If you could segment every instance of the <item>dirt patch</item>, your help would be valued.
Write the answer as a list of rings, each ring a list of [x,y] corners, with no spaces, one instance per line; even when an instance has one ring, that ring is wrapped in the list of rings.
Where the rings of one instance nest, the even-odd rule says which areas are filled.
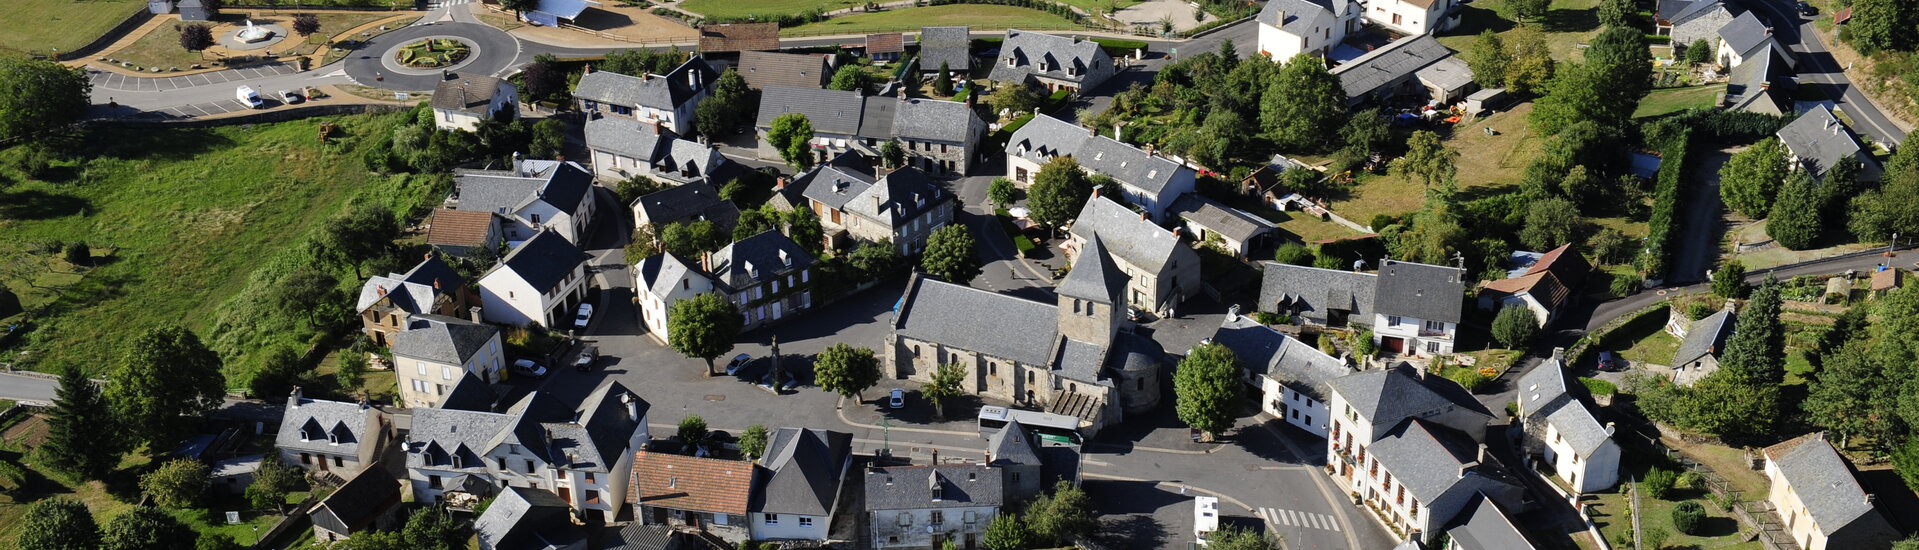
[[[0,433],[0,439],[27,448],[36,448],[48,438],[49,426],[44,415],[35,414],[30,416]]]
[[[654,15],[645,8],[621,5],[607,5],[585,11],[574,23],[584,30],[525,25],[510,29],[510,33],[518,37],[541,43],[573,47],[635,47],[645,44],[692,42],[697,41],[698,31],[673,19]]]

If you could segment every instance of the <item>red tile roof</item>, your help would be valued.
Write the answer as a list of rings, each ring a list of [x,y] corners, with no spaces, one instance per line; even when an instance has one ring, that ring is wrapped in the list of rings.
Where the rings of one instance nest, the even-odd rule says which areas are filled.
[[[1548,271],[1495,281],[1485,281],[1480,284],[1481,291],[1493,291],[1511,295],[1529,293],[1549,311],[1554,310],[1565,303],[1572,292],[1552,272]]]
[[[437,245],[482,246],[487,245],[486,239],[495,221],[491,212],[438,209],[430,216],[427,243]]]
[[[680,510],[744,515],[748,510],[755,465],[749,462],[640,451],[636,451],[629,494],[637,505]]]
[[[868,34],[865,39],[865,49],[869,55],[877,53],[899,53],[904,52],[903,34],[898,32],[891,33]]]
[[[1583,282],[1591,267],[1589,263],[1576,251],[1571,249],[1571,244],[1566,244],[1545,254],[1530,268],[1524,273],[1528,275],[1549,271],[1556,275],[1563,284],[1576,285]]]

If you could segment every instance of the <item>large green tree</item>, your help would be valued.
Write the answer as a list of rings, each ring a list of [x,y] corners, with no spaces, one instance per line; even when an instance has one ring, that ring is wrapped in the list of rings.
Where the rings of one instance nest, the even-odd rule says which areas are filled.
[[[99,528],[85,504],[75,499],[63,496],[55,496],[35,501],[27,506],[18,532],[20,548],[31,550],[96,550],[101,547],[101,537]]]
[[[729,235],[719,230],[716,224],[709,220],[695,220],[671,223],[660,229],[658,238],[667,251],[685,258],[697,258],[704,253],[716,251],[727,245]]]
[[[1544,17],[1550,5],[1550,0],[1502,0],[1496,7],[1497,11],[1505,17],[1523,25],[1527,23]]]
[[[707,293],[676,302],[669,308],[668,325],[668,341],[670,347],[690,358],[701,358],[707,363],[707,375],[715,375],[714,359],[733,350],[735,339],[745,319],[725,297],[717,293]]]
[[[1573,241],[1580,222],[1577,204],[1563,198],[1553,197],[1532,202],[1527,208],[1524,227],[1519,234],[1521,243],[1533,250],[1549,250]]]
[[[764,455],[769,436],[767,428],[763,425],[755,424],[746,428],[739,437],[738,444],[741,454],[749,460],[754,460]]]
[[[1760,218],[1770,214],[1772,204],[1789,170],[1789,154],[1778,138],[1769,137],[1732,156],[1720,169],[1720,193],[1726,205],[1737,212],[1752,218]]]
[[[91,82],[83,71],[75,67],[68,67],[52,61],[34,60],[18,55],[0,56],[0,143],[16,140],[41,141],[66,128],[79,119],[90,105]]]
[[[823,389],[858,400],[863,392],[877,384],[881,376],[880,362],[871,348],[856,347],[843,343],[835,343],[818,354],[814,361],[815,382]]]
[[[1009,512],[1001,511],[988,526],[984,536],[982,545],[988,550],[1030,550],[1031,546],[1031,534],[1027,528],[1017,516]]]
[[[393,243],[400,235],[403,229],[393,211],[382,205],[363,202],[350,207],[344,212],[326,221],[320,231],[317,242],[324,250],[336,259],[346,262],[354,266],[356,277],[361,276],[361,268],[365,263],[388,255],[393,249]]]
[[[836,70],[829,83],[828,89],[848,91],[859,91],[863,93],[869,90],[872,84],[872,78],[860,64],[845,64]]]
[[[162,452],[194,429],[200,415],[218,408],[223,401],[226,387],[219,356],[209,349],[190,331],[176,324],[150,329],[132,341],[109,376],[104,396],[123,428],[128,443],[149,443],[151,452]]]
[[[1897,400],[1902,380],[1892,380],[1885,369],[1871,358],[1867,341],[1853,341],[1822,355],[1820,368],[1808,385],[1808,394],[1802,403],[1808,422],[1835,432],[1834,441],[1847,441],[1854,436],[1872,436],[1883,445],[1890,440],[1894,430],[1900,423],[1897,416]]]
[[[1571,64],[1558,67],[1545,94],[1538,101],[1528,120],[1536,131],[1545,134],[1554,134],[1571,125],[1583,121],[1592,121],[1603,127],[1617,128],[1626,125],[1637,106],[1640,95],[1633,93],[1633,86],[1618,86],[1614,80],[1616,76],[1608,74],[1602,66],[1589,63],[1583,65]]]
[[[1335,141],[1336,132],[1345,119],[1346,93],[1339,80],[1328,71],[1323,59],[1301,52],[1281,68],[1261,95],[1259,122],[1267,137],[1284,151],[1322,150]]]
[[[959,284],[968,284],[981,273],[982,265],[976,250],[976,242],[965,226],[955,224],[951,224],[934,231],[928,239],[921,266],[926,272],[943,280]]]
[[[1913,5],[1904,0],[1853,0],[1852,5],[1853,17],[1846,30],[1851,42],[1862,54],[1871,55],[1883,50],[1912,51],[1916,42],[1913,29],[1919,26],[1919,10],[1914,10]]]
[[[824,231],[817,214],[812,209],[804,207],[797,207],[785,212],[783,221],[786,225],[788,237],[816,257],[822,254],[824,245]]]
[[[814,161],[811,144],[815,134],[809,119],[803,113],[786,113],[780,115],[773,120],[767,134],[767,142],[777,151],[788,165],[800,170],[810,169]]]
[[[1453,180],[1457,173],[1456,162],[1459,156],[1458,151],[1448,148],[1436,133],[1423,130],[1413,132],[1407,141],[1408,149],[1406,154],[1392,162],[1393,168],[1420,181],[1425,189],[1430,189],[1445,182]]]
[[[1494,319],[1491,329],[1491,334],[1500,345],[1509,349],[1522,350],[1528,345],[1539,328],[1537,317],[1530,308],[1519,306],[1508,306],[1501,309]]]
[[[254,473],[253,482],[244,489],[244,495],[255,509],[281,511],[286,505],[286,496],[292,492],[305,489],[307,484],[300,470],[282,463],[277,454],[268,454]]]
[[[1503,38],[1509,53],[1509,60],[1505,74],[1505,85],[1508,90],[1516,94],[1527,96],[1544,90],[1555,74],[1556,62],[1543,32],[1533,28],[1528,27],[1508,31]]]
[[[1615,92],[1624,94],[1635,102],[1652,88],[1653,64],[1650,48],[1643,31],[1631,27],[1615,26],[1608,27],[1599,34],[1584,51],[1584,56],[1589,68],[1606,77],[1612,84]]]
[[[1806,170],[1793,170],[1786,178],[1783,188],[1768,217],[1766,231],[1779,245],[1792,250],[1804,250],[1816,247],[1821,238],[1823,227],[1821,197],[1818,185]]]
[[[1510,51],[1498,33],[1488,29],[1479,34],[1463,57],[1473,74],[1474,81],[1485,89],[1504,87],[1508,66],[1511,61]]]
[[[1598,11],[1598,15],[1602,26],[1627,28],[1631,26],[1638,10],[1635,0],[1601,0]]]
[[[942,97],[954,95],[954,90],[952,80],[952,74],[948,62],[944,60],[942,60],[933,83],[934,94]]]
[[[148,506],[138,506],[115,517],[104,526],[100,548],[104,550],[195,550],[197,535],[194,530],[161,509]]]
[[[1041,167],[1028,191],[1028,204],[1032,219],[1049,228],[1057,228],[1076,217],[1091,195],[1091,181],[1073,157],[1063,156],[1051,160]],[[1117,189],[1103,191],[1117,193]]]
[[[1175,410],[1181,421],[1200,431],[1207,440],[1231,427],[1240,403],[1237,359],[1231,350],[1220,344],[1203,344],[1194,348],[1177,366],[1174,375],[1176,402]]]
[[[69,366],[62,371],[52,408],[48,416],[48,436],[37,451],[49,467],[88,480],[101,480],[118,463],[123,447],[110,410],[100,388],[78,368]]]
[[[209,483],[209,469],[205,464],[193,459],[179,458],[161,464],[158,468],[142,476],[139,483],[142,493],[149,497],[155,505],[166,508],[183,509],[192,507],[199,502]]]
[[[1045,98],[1036,90],[1032,87],[1021,83],[1003,83],[988,95],[984,101],[996,111],[1006,113],[1009,118],[1016,118],[1037,108]]]
[[[1093,515],[1091,499],[1081,488],[1066,480],[1060,480],[1054,486],[1051,493],[1039,496],[1028,507],[1024,516],[1024,523],[1031,535],[1030,540],[1042,549],[1074,545],[1077,539],[1091,534],[1097,525],[1097,518]]]
[[[965,380],[967,372],[962,365],[950,363],[941,365],[934,370],[930,379],[920,385],[920,394],[934,406],[935,418],[944,420],[944,405],[963,395],[962,384]]]
[[[710,141],[719,141],[748,121],[748,117],[757,111],[757,105],[752,91],[739,73],[732,68],[728,68],[715,82],[707,98],[700,101],[695,111],[695,128]]]

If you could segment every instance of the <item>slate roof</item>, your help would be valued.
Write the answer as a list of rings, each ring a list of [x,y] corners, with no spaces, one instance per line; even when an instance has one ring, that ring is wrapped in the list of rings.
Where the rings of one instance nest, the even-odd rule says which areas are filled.
[[[400,481],[382,465],[376,462],[365,468],[325,498],[309,513],[315,527],[324,528],[332,532],[345,534],[366,531],[377,517],[401,502]]]
[[[535,289],[546,291],[556,288],[563,279],[591,257],[554,231],[542,230],[505,255],[496,269],[510,269]]]
[[[1347,0],[1270,0],[1255,17],[1258,22],[1265,25],[1275,27],[1287,33],[1297,36],[1305,36],[1315,27],[1332,28],[1336,20],[1335,3],[1343,7]],[[1285,21],[1278,20],[1283,14]]]
[[[489,412],[497,398],[485,380],[470,371],[466,371],[437,406],[442,409]]]
[[[1544,253],[1525,273],[1530,274],[1545,272],[1550,272],[1572,285],[1576,285],[1582,282],[1591,269],[1590,263],[1568,244]]]
[[[633,521],[614,532],[606,535],[592,547],[598,550],[678,550],[691,547],[690,536],[661,525],[647,525],[641,522]]]
[[[364,312],[383,298],[387,298],[391,307],[413,314],[418,314],[432,311],[440,295],[429,284],[411,283],[404,281],[401,274],[391,274],[387,276],[372,276],[362,286],[356,302],[356,312]]]
[[[1718,35],[1730,49],[1743,55],[1763,45],[1767,41],[1772,39],[1770,27],[1758,19],[1754,12],[1748,11],[1739,15],[1718,30]]]
[[[644,420],[650,407],[620,383],[608,380],[596,388],[577,409],[565,407],[558,408],[565,417],[550,417],[542,424],[548,431],[547,441],[553,451],[551,460],[571,469],[606,472],[611,470],[623,454],[632,450],[627,448],[628,441]],[[628,399],[635,407],[640,418],[636,421],[626,409]]]
[[[1789,53],[1770,49],[1765,55],[1755,56],[1732,68],[1728,76],[1727,94],[1728,109],[1750,111],[1781,115],[1796,115],[1796,104],[1792,97],[1797,84]]]
[[[1707,13],[1714,8],[1723,8],[1721,0],[1659,0],[1656,12],[1656,17],[1669,23],[1676,24],[1681,24],[1701,14]]]
[[[431,245],[460,246],[489,246],[495,244],[485,241],[497,223],[494,213],[451,209],[434,209],[428,223],[427,243]]]
[[[1008,141],[1005,150],[1007,154],[1042,164],[1056,156],[1072,156],[1077,157],[1083,145],[1092,137],[1094,131],[1048,115],[1042,114],[1035,116],[1014,132]]]
[[[1522,414],[1530,418],[1541,419],[1556,430],[1579,457],[1588,457],[1610,439],[1611,434],[1569,389],[1564,365],[1558,360],[1547,360],[1520,378],[1517,387],[1523,398],[1520,405]]]
[[[875,172],[871,164],[864,156],[852,151],[847,151],[835,156],[807,171],[794,176],[781,188],[776,188],[772,202],[784,202],[783,208],[795,208],[805,204],[806,194],[812,187],[812,183],[817,180],[831,181],[836,178],[848,180],[849,186],[854,178],[863,181],[873,181]]]
[[[1050,364],[1052,348],[1058,337],[1057,305],[945,282],[914,275],[896,309],[893,325],[898,335],[1004,358],[1030,365]]]
[[[458,209],[509,214],[515,212],[522,206],[536,200],[543,201],[560,211],[570,213],[576,212],[582,200],[589,200],[594,176],[576,163],[532,160],[522,161],[521,171],[457,171],[455,177],[458,190]]]
[[[886,33],[866,34],[864,42],[867,55],[889,53],[904,53],[904,41],[903,34],[898,32]]]
[[[1324,320],[1331,309],[1348,311],[1354,320],[1369,320],[1374,313],[1375,291],[1378,284],[1377,274],[1327,269],[1265,261],[1260,263],[1264,270],[1260,299],[1260,310],[1268,310],[1278,304],[1290,306],[1298,305],[1307,316]]]
[[[1424,503],[1432,503],[1457,488],[1477,490],[1476,485],[1502,483],[1488,477],[1492,472],[1482,464],[1477,464],[1477,444],[1463,433],[1418,419],[1411,419],[1399,423],[1366,448],[1368,454],[1378,460],[1412,496]],[[1459,470],[1470,465],[1472,471],[1462,477]],[[1435,517],[1440,523],[1451,519]]]
[[[408,436],[407,466],[409,470],[424,468],[443,471],[452,471],[486,475],[487,469],[483,456],[490,448],[488,442],[501,430],[509,426],[515,417],[509,415],[484,411],[441,408],[421,408],[413,410],[412,424]],[[453,467],[454,457],[459,457],[460,467]]]
[[[964,143],[977,136],[983,131],[984,125],[972,108],[960,102],[918,98],[895,100],[897,104],[890,130],[892,136],[916,140],[926,140]],[[874,97],[868,103],[893,103],[884,98]]]
[[[1402,38],[1333,68],[1331,73],[1339,79],[1349,98],[1361,98],[1382,87],[1452,55],[1452,52],[1430,35],[1421,34]]]
[[[733,292],[776,277],[782,274],[805,269],[814,264],[815,258],[791,239],[776,229],[771,229],[732,243],[712,254],[710,262],[711,275],[721,287]]]
[[[767,86],[762,92],[762,97],[756,121],[756,127],[769,128],[774,119],[785,113],[799,113],[805,115],[817,135],[857,135],[860,131],[865,99],[859,92],[784,86]]]
[[[1059,295],[1111,305],[1124,304],[1124,292],[1130,278],[1118,268],[1109,255],[1099,235],[1095,234],[1089,238],[1087,243],[1076,259],[1067,277],[1058,284],[1056,291]]]
[[[748,51],[740,53],[740,60],[736,70],[752,89],[763,89],[770,86],[787,86],[820,89],[830,83],[831,71],[827,66],[827,58],[819,55]]]
[[[1272,232],[1277,228],[1276,224],[1235,208],[1229,207],[1195,193],[1186,193],[1174,202],[1169,212],[1189,222],[1222,235],[1229,239],[1244,243],[1259,235]]]
[[[724,233],[730,233],[737,222],[740,212],[737,206],[721,197],[717,189],[705,182],[690,182],[642,196],[635,201],[634,207],[645,214],[649,222],[657,227],[672,223],[702,219],[711,221]]]
[[[432,109],[456,111],[480,115],[485,115],[502,81],[501,79],[484,75],[464,73],[453,73],[451,77],[437,82],[430,103]]]
[[[377,438],[372,432],[379,430],[379,410],[359,403],[310,399],[296,396],[287,403],[274,444],[277,448],[298,451],[314,451],[337,455],[356,456],[361,443],[370,443]]]
[[[1456,323],[1460,321],[1465,287],[1463,282],[1464,270],[1452,267],[1385,260],[1379,270],[1375,295],[1376,311],[1381,314],[1402,316],[1424,320]]]
[[[1322,353],[1317,348],[1285,335],[1246,316],[1234,315],[1224,320],[1212,337],[1212,341],[1233,351],[1241,366],[1255,374],[1272,378],[1320,401],[1326,401],[1327,382],[1352,372],[1342,360]]]
[[[1041,460],[1021,423],[1016,420],[1009,420],[1006,426],[992,435],[988,441],[987,450],[991,459],[990,464],[995,466],[1010,465],[1040,465]]]
[[[1482,405],[1461,387],[1447,380],[1423,380],[1408,367],[1402,366],[1386,369],[1370,369],[1328,381],[1328,387],[1345,399],[1352,408],[1367,419],[1376,429],[1393,425],[1401,420],[1434,410],[1449,407],[1461,408],[1488,417],[1492,416]]]
[[[947,507],[1001,506],[1004,502],[1002,470],[977,464],[942,464],[934,465],[870,468],[865,477],[865,495],[868,511],[949,508]],[[935,486],[939,488],[940,498],[935,502],[933,495]]]
[[[579,99],[614,105],[651,108],[671,111],[691,100],[717,79],[718,73],[700,57],[694,56],[665,75],[648,75],[634,76],[600,70],[582,75],[573,95]]]
[[[1504,513],[1493,500],[1481,494],[1475,494],[1459,516],[1455,517],[1446,533],[1461,550],[1531,550],[1536,548]]]
[[[744,515],[748,512],[753,482],[757,466],[753,463],[726,459],[697,457],[640,450],[635,452],[631,494],[639,506],[681,510]]]
[[[1831,167],[1850,154],[1864,165],[1859,175],[1860,181],[1874,181],[1878,179],[1879,168],[1857,136],[1823,104],[1803,114],[1780,130],[1777,136],[1794,156],[1812,165],[1812,175],[1818,179]]]
[[[735,52],[762,50],[780,50],[779,31],[778,23],[744,23],[700,25],[699,52],[704,53]]]
[[[1113,346],[1108,359],[1108,366],[1122,371],[1141,371],[1160,368],[1165,362],[1165,352],[1157,341],[1133,332],[1121,332],[1115,336]]]
[[[682,279],[689,276],[710,279],[705,273],[700,271],[695,263],[690,263],[673,254],[664,252],[643,259],[634,266],[639,282],[646,287],[647,291],[656,296],[665,296],[674,291]]]
[[[500,333],[494,326],[441,315],[421,314],[409,317],[407,329],[393,335],[389,348],[396,358],[423,360],[456,365],[463,365]]]
[[[1096,42],[1064,36],[1012,29],[1008,29],[1000,48],[1000,56],[993,66],[988,78],[1001,82],[1024,82],[1029,76],[1040,76],[1063,81],[1084,83],[1089,76],[1110,74],[1115,62]],[[1008,59],[1014,60],[1014,66],[1008,67]],[[1069,75],[1067,68],[1075,69],[1075,74]]]
[[[632,158],[645,160],[649,163],[661,157],[668,142],[675,139],[668,130],[661,129],[657,125],[625,117],[601,117],[586,121],[584,128],[584,137],[589,148],[608,151]]]
[[[1151,154],[1139,148],[1102,136],[1092,136],[1085,139],[1074,156],[1081,166],[1088,170],[1111,177],[1122,183],[1142,190],[1148,195],[1157,197],[1181,172],[1191,172],[1192,169],[1166,158]]]
[[[1676,367],[1688,364],[1710,354],[1716,354],[1732,331],[1737,315],[1732,310],[1721,310],[1703,318],[1693,321],[1685,337],[1677,349],[1672,365]]]
[[[1067,379],[1096,385],[1111,386],[1110,378],[1103,376],[1107,349],[1095,344],[1062,336],[1055,347],[1055,355],[1050,363],[1056,373]],[[1075,416],[1081,416],[1077,413],[1069,413]]]
[[[1174,234],[1105,196],[1090,198],[1072,223],[1069,231],[1074,237],[1088,241],[1097,234],[1111,255],[1148,272],[1160,273],[1183,244]]]
[[[529,394],[502,413],[441,409],[415,409],[407,460],[408,467],[486,474],[485,455],[493,449],[506,444],[521,445],[526,452],[552,465],[574,470],[608,472],[627,449],[626,443],[644,420],[650,406],[618,382],[604,381],[576,407],[545,391]],[[629,398],[640,419],[635,421],[626,409]],[[455,455],[461,467],[453,467]]]
[[[784,427],[770,434],[764,457],[758,462],[771,473],[760,477],[749,510],[755,512],[827,516],[833,511],[850,455],[851,434],[824,430]]]
[[[970,29],[964,26],[945,26],[941,27],[922,27],[918,38],[921,71],[937,71],[941,64],[945,63],[951,71],[962,74],[970,70],[972,63]]]
[[[1876,512],[1856,478],[1850,463],[1836,452],[1821,431],[1767,447],[1764,451],[1767,460],[1774,464],[1785,481],[1802,502],[1820,533],[1830,536],[1865,516]]]
[[[542,548],[563,548],[584,538],[584,532],[570,520],[568,503],[546,490],[515,487],[505,487],[483,514],[475,520],[474,530],[481,547],[502,550]]]

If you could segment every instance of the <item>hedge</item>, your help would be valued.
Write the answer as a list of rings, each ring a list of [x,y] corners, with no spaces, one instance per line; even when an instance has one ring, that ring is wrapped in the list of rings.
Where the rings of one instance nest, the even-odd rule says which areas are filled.
[[[1652,209],[1648,222],[1649,232],[1641,261],[1641,267],[1649,279],[1662,279],[1670,265],[1672,240],[1680,220],[1678,214],[1683,206],[1681,188],[1688,150],[1691,142],[1692,129],[1682,125],[1668,125],[1663,123],[1650,125],[1645,133],[1648,147],[1659,153],[1662,163],[1655,179]]]

